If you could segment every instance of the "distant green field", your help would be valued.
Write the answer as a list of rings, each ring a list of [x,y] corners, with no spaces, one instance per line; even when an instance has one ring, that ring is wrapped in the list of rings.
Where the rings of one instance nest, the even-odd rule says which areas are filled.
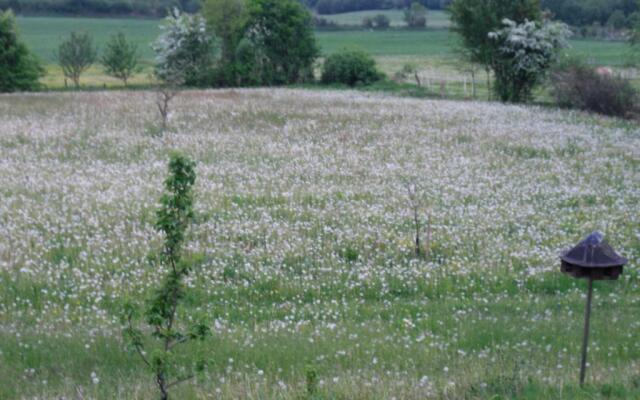
[[[425,81],[435,85],[444,80],[448,84],[453,84],[459,90],[470,78],[466,75],[460,75],[460,63],[454,56],[456,37],[446,29],[411,30],[393,29],[385,31],[352,30],[348,31],[317,31],[316,35],[323,55],[331,54],[343,48],[361,49],[373,55],[378,62],[382,71],[392,76],[408,62],[418,66]],[[49,87],[60,87],[64,85],[62,73],[54,62],[53,54],[60,42],[72,31],[86,31],[92,35],[97,46],[103,48],[110,35],[119,31],[123,32],[138,45],[147,66],[151,65],[153,58],[151,44],[160,32],[161,20],[139,19],[112,19],[49,17],[19,17],[18,22],[22,37],[30,48],[48,65],[48,73],[42,82]],[[621,42],[610,42],[590,40],[573,40],[572,45],[572,52],[583,56],[596,65],[622,66],[627,58],[627,45]],[[93,86],[119,86],[120,82],[104,75],[99,66],[95,66],[82,77],[83,84]],[[149,67],[146,71],[134,77],[132,83],[144,84],[149,82]],[[330,17],[341,18],[345,21],[356,20],[367,13],[349,13]],[[443,18],[447,18],[444,13],[432,13]],[[400,12],[395,11],[396,20],[401,17]],[[386,11],[391,15],[394,11]]]
[[[103,47],[110,35],[120,31],[126,34],[129,39],[135,42],[142,53],[144,58],[149,60],[153,58],[153,53],[150,45],[160,32],[159,26],[162,21],[149,19],[112,19],[90,18],[54,17],[18,17],[18,25],[22,36],[32,51],[45,61],[52,62],[54,50],[63,39],[72,31],[85,31],[90,33],[99,48]]]
[[[369,10],[365,11],[352,12],[332,15],[320,15],[318,16],[334,22],[340,25],[360,26],[364,17],[372,17],[379,14],[383,14],[389,17],[392,26],[398,27],[406,25],[404,19],[404,12],[401,10]],[[445,12],[442,11],[430,10],[427,15],[427,27],[440,29],[449,27],[450,23],[448,16]]]
[[[137,43],[145,59],[151,60],[153,55],[150,45],[160,32],[159,26],[162,21],[145,19],[109,19],[52,17],[19,17],[18,22],[22,36],[32,50],[45,61],[49,62],[53,61],[53,52],[62,39],[72,31],[86,31],[92,34],[98,47],[102,47],[110,35],[118,31],[123,31],[129,38]],[[316,35],[324,54],[329,54],[345,47],[357,47],[377,56],[417,56],[421,57],[444,56],[452,54],[452,48],[455,42],[451,34],[445,30],[406,31],[402,30],[376,31],[353,30],[355,31],[320,31]],[[593,60],[594,64],[620,65],[624,62],[627,50],[626,44],[619,42],[610,42],[591,40],[573,40],[572,45],[575,52]],[[354,18],[353,15],[363,13],[347,13],[331,18]]]
[[[389,31],[328,31],[317,32],[316,36],[324,54],[330,54],[342,48],[359,48],[375,56],[394,56],[398,55],[411,56],[438,56],[451,55],[453,47],[452,35],[446,30],[407,31],[401,30],[391,30]]]

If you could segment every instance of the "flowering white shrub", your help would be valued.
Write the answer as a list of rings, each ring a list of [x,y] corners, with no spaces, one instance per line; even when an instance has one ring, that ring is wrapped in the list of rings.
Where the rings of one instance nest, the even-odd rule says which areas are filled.
[[[519,101],[526,100],[530,95],[533,88],[546,74],[552,64],[557,58],[559,50],[568,46],[567,40],[571,33],[567,25],[559,22],[545,21],[541,24],[534,21],[529,21],[519,24],[509,19],[503,19],[504,29],[489,33],[489,37],[498,43],[500,57],[493,61],[497,82],[497,89],[503,100],[510,101]]]
[[[214,34],[208,32],[205,19],[199,15],[193,15],[182,13],[177,9],[173,9],[171,13],[167,16],[165,25],[161,26],[162,32],[152,46],[156,54],[155,63],[155,73],[161,81],[174,85],[197,85],[205,83],[207,75],[214,63],[217,51],[216,40]]]

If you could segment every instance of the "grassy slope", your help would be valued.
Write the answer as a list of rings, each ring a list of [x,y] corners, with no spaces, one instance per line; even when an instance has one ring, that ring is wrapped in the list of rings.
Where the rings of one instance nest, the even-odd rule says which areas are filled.
[[[0,180],[0,252],[0,399],[41,398],[149,399],[155,391],[138,358],[125,352],[119,337],[118,309],[127,296],[140,301],[155,287],[153,254],[160,241],[153,229],[153,215],[170,148],[185,150],[198,160],[197,217],[189,238],[189,259],[196,265],[182,315],[215,319],[215,335],[200,347],[185,348],[188,360],[208,351],[212,362],[204,379],[175,389],[176,399],[305,399],[305,369],[311,364],[321,381],[318,399],[463,399],[513,398],[528,399],[628,399],[640,397],[638,318],[640,292],[636,261],[640,255],[638,231],[638,130],[624,122],[566,112],[494,104],[412,100],[347,93],[272,90],[182,92],[174,103],[170,130],[163,138],[150,135],[157,120],[153,93],[132,92],[0,95],[1,153]],[[596,283],[587,388],[576,386],[585,283],[559,274],[557,252],[592,229],[605,229],[614,245],[633,261],[620,281]],[[430,258],[413,258],[411,219],[403,185],[404,180],[424,185],[433,226]]]

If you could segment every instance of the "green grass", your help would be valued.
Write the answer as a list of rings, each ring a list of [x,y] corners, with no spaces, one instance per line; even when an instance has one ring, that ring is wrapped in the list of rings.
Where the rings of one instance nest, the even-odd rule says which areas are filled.
[[[640,252],[638,228],[637,163],[633,152],[640,138],[633,124],[579,113],[486,103],[417,100],[366,93],[277,89],[243,89],[224,91],[183,91],[173,100],[170,129],[161,136],[148,133],[158,123],[154,93],[139,91],[15,94],[0,96],[0,152],[0,214],[2,234],[13,239],[0,245],[0,399],[38,398],[149,399],[156,395],[151,376],[121,342],[120,310],[128,298],[142,305],[157,285],[157,253],[161,239],[154,230],[154,218],[169,150],[180,149],[197,160],[196,213],[184,257],[193,267],[179,321],[205,316],[215,333],[203,343],[184,347],[184,358],[193,361],[206,354],[210,363],[201,379],[175,389],[174,398],[181,399],[376,400],[389,399],[632,399],[640,397],[638,321],[640,290],[636,261]],[[612,244],[632,262],[618,282],[596,282],[587,387],[576,386],[585,283],[559,274],[557,252],[598,226],[606,230]],[[434,226],[429,257],[414,257],[412,220],[402,181],[420,182],[428,195],[423,206]],[[316,397],[305,395],[305,370],[311,366],[322,382]]]
[[[136,44],[146,60],[153,60],[151,45],[160,32],[159,26],[162,21],[150,19],[130,19],[54,17],[17,17],[18,25],[22,37],[32,51],[47,63],[52,63],[54,59],[54,52],[59,44],[73,31],[78,31],[90,33],[99,49],[103,47],[111,35],[121,31],[132,41]]]

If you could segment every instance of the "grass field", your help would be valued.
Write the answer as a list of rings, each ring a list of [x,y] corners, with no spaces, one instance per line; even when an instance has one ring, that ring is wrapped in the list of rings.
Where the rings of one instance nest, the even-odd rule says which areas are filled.
[[[402,30],[378,31],[355,30],[351,31],[318,31],[316,35],[323,54],[330,54],[344,48],[356,48],[364,50],[375,56],[383,71],[391,76],[402,68],[403,64],[410,62],[416,64],[426,78],[435,82],[444,81],[451,82],[456,87],[461,86],[463,79],[469,81],[469,76],[461,77],[460,64],[454,53],[456,42],[455,36],[445,29],[430,29],[421,31]],[[118,31],[122,31],[137,44],[147,65],[152,65],[153,55],[150,45],[160,32],[158,27],[161,22],[157,20],[73,18],[21,17],[18,21],[22,36],[32,50],[49,65],[48,69],[49,75],[42,82],[54,88],[63,86],[63,78],[60,69],[54,66],[53,51],[64,38],[73,30],[90,32],[99,48],[103,47],[110,35]],[[626,62],[628,49],[626,43],[589,40],[574,40],[570,51],[586,58],[596,65],[621,66]],[[120,86],[119,82],[103,75],[97,65],[84,78],[84,84],[92,86]],[[143,73],[138,75],[132,83],[148,83],[149,68]],[[350,13],[330,17],[341,19],[346,22],[357,18]],[[446,14],[434,12],[439,21],[446,18]],[[386,13],[394,14],[394,10]]]
[[[628,399],[640,397],[639,275],[640,135],[636,126],[621,121],[541,108],[482,103],[416,100],[348,92],[261,89],[257,90],[183,92],[175,101],[168,132],[158,138],[154,92],[55,93],[0,96],[0,346],[0,399],[35,398],[148,399],[154,396],[153,382],[137,358],[123,348],[119,312],[126,299],[143,302],[157,282],[154,259],[161,239],[154,229],[154,215],[170,149],[181,149],[197,160],[196,217],[188,236],[187,257],[195,268],[188,281],[191,292],[179,312],[182,319],[206,317],[215,334],[201,345],[184,348],[188,360],[207,353],[210,363],[202,378],[174,389],[175,398],[184,399]],[[596,282],[587,387],[576,386],[585,284],[559,274],[558,252],[597,228],[606,232],[613,246],[632,261],[619,282]],[[405,184],[421,187],[423,218],[429,215],[432,231],[429,257],[413,256],[413,228]],[[318,373],[319,389],[313,398],[306,394],[305,374],[309,367]]]

